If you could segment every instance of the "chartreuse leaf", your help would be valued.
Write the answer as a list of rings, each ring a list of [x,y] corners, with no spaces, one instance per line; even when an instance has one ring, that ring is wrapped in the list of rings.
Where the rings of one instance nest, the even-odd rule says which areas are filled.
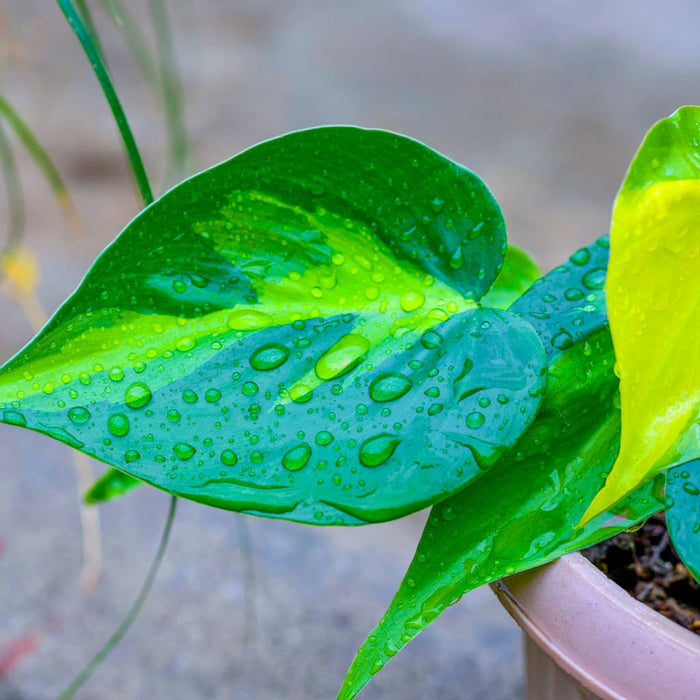
[[[500,458],[534,418],[546,381],[546,356],[537,335],[524,320],[510,313],[475,306],[501,269],[505,245],[502,216],[490,193],[475,175],[415,141],[391,133],[347,127],[328,127],[290,134],[259,145],[179,185],[141,213],[95,263],[80,287],[29,346],[0,370],[2,420],[53,436],[131,475],[178,495],[225,508],[319,524],[354,524],[396,517],[454,493]]]
[[[509,244],[507,249],[503,266],[493,286],[481,301],[481,305],[505,309],[526,291],[540,276],[540,272],[535,262],[529,254],[513,245]]]
[[[663,480],[645,485],[618,506],[577,530],[574,524],[602,484],[614,460],[619,442],[618,381],[613,371],[614,357],[605,315],[605,300],[602,292],[607,254],[607,238],[574,254],[570,260],[537,283],[511,308],[535,323],[550,354],[550,375],[545,397],[536,419],[518,443],[482,478],[433,508],[413,561],[384,618],[365,641],[347,675],[340,698],[352,698],[387,661],[461,595],[478,586],[555,559],[566,552],[577,550],[625,529],[661,509]],[[566,332],[567,343],[556,339]]]
[[[655,473],[679,460],[681,451],[686,459],[700,456],[699,426],[700,394],[700,334],[696,316],[700,303],[700,137],[700,107],[685,107],[652,127],[632,163],[614,206],[611,234],[611,255],[607,288],[610,322],[620,378],[622,429],[620,453],[605,486],[583,517],[588,519],[605,510]]]
[[[700,579],[700,460],[696,460],[671,469],[666,474],[666,521],[671,539],[682,561],[696,579]]]

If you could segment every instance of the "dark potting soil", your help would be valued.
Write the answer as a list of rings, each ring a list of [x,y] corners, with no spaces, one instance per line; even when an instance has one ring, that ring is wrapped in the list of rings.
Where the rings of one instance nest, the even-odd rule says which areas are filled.
[[[652,516],[637,532],[623,533],[582,551],[583,555],[593,563],[610,578],[636,598],[662,614],[700,635],[700,586],[680,560],[670,540],[663,514]]]

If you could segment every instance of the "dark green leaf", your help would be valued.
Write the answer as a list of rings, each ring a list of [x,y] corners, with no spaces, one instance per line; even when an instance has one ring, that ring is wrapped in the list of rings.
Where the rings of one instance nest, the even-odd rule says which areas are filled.
[[[411,139],[388,133],[347,127],[329,127],[291,134],[262,144],[180,185],[141,213],[97,261],[83,283],[32,343],[0,371],[3,420],[43,432],[172,493],[226,508],[320,524],[354,524],[400,516],[454,493],[499,458],[533,419],[546,381],[544,352],[533,328],[512,313],[477,308],[467,297],[479,298],[499,272],[505,247],[502,220],[496,204],[478,177]]]

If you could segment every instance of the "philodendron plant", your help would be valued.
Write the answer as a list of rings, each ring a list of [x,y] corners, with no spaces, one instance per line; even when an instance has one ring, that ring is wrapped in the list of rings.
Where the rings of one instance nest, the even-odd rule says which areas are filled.
[[[339,694],[352,699],[381,667],[460,595],[477,586],[605,539],[665,508],[674,541],[691,572],[700,573],[698,439],[700,396],[700,338],[692,317],[700,303],[700,239],[695,229],[700,201],[700,108],[684,108],[652,129],[631,167],[615,205],[611,234],[598,240],[540,279],[528,256],[507,244],[501,209],[477,175],[410,138],[385,131],[335,126],[299,131],[264,142],[179,184],[143,210],[94,263],[84,280],[38,335],[0,370],[0,421],[51,436],[111,466],[86,498],[106,501],[145,481],[173,495],[233,511],[318,525],[361,525],[393,519],[432,506],[416,555],[385,617],[361,648]]]

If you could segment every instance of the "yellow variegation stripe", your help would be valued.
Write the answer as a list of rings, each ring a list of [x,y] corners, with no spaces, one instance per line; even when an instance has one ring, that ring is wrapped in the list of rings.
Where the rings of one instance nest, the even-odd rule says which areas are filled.
[[[186,318],[106,308],[92,313],[82,332],[79,323],[56,329],[49,337],[61,350],[51,364],[45,355],[3,374],[1,400],[23,399],[25,407],[39,401],[55,387],[78,380],[87,381],[93,367],[95,372],[153,362],[196,351],[196,359],[182,365],[185,372],[189,363],[192,370],[218,352],[222,341],[299,320],[326,318],[350,312],[375,319],[362,325],[362,334],[371,349],[392,337],[398,338],[408,332],[419,334],[476,304],[406,260],[399,260],[365,225],[326,211],[309,212],[260,193],[234,193],[230,202],[209,221],[194,223],[193,229],[216,244],[219,251],[247,274],[259,298],[255,304],[240,304],[199,317]],[[301,258],[296,266],[294,252],[290,250],[292,265],[275,264],[261,252],[277,232],[279,248],[284,248],[286,239],[290,247],[299,246],[299,229],[318,237],[319,250],[328,256],[327,265]],[[313,369],[298,383],[311,390],[323,381]],[[150,380],[155,391],[171,381],[166,372],[161,379]],[[240,237],[234,236],[229,225],[233,220]],[[275,231],[274,220],[280,220],[280,229]],[[251,207],[249,219],[244,218],[247,207]],[[314,245],[308,241],[305,252]],[[289,229],[290,220],[297,224]]]
[[[585,523],[617,502],[651,476],[675,461],[680,441],[697,420],[700,403],[700,207],[700,181],[684,179],[658,182],[641,189],[623,189],[616,202],[611,233],[611,251],[607,282],[607,301],[620,381],[622,424],[620,453],[604,487],[582,518]]]

